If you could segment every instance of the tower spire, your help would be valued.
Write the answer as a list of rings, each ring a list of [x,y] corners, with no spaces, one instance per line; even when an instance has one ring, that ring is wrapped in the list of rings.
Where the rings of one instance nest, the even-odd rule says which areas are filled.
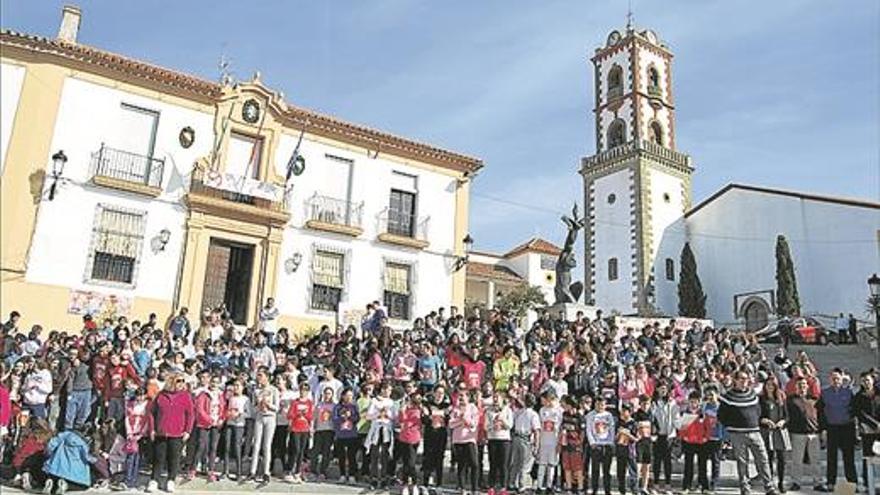
[[[628,0],[628,9],[626,17],[627,21],[626,24],[626,28],[627,32],[631,32],[633,28],[633,20],[634,18],[632,10],[632,0]]]

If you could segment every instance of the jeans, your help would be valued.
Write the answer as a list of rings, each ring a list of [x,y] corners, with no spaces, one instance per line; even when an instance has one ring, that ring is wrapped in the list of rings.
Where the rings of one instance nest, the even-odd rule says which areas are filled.
[[[670,441],[668,436],[663,435],[659,435],[653,445],[653,450],[652,455],[653,459],[653,477],[655,484],[660,484],[660,478],[661,466],[663,469],[665,482],[666,486],[671,484],[672,465]]]
[[[617,445],[615,449],[616,461],[616,472],[618,484],[618,490],[621,494],[625,494],[628,488],[631,493],[638,493],[638,483],[635,459],[632,454],[629,446]]]
[[[125,484],[129,489],[133,489],[137,486],[140,464],[140,454],[137,452],[126,454],[125,466],[126,472]]]
[[[243,425],[239,426],[231,425],[226,427],[225,436],[225,455],[224,470],[228,475],[229,469],[230,457],[233,453],[236,464],[236,474],[239,479],[242,474],[242,451],[243,439],[245,427]]]
[[[805,474],[811,478],[811,482],[815,485],[820,484],[820,471],[819,466],[820,446],[819,433],[810,434],[790,433],[792,449],[792,463],[791,478],[794,483],[800,484],[802,479]],[[806,468],[803,460],[805,451],[808,452],[810,461]]]
[[[125,403],[124,398],[118,397],[113,397],[109,399],[109,403],[107,411],[107,417],[115,419],[117,424],[121,423],[125,416]]]
[[[251,463],[251,475],[256,476],[258,469],[261,452],[263,456],[263,474],[267,479],[270,475],[272,461],[271,454],[272,443],[275,431],[276,421],[276,416],[273,414],[255,418],[254,425],[254,436]]]
[[[48,410],[45,404],[31,404],[23,403],[22,408],[29,411],[31,416],[35,418],[46,419],[48,414]]]
[[[91,405],[92,395],[90,390],[73,390],[68,396],[66,407],[65,420],[65,429],[70,430],[75,428],[79,429],[85,425],[91,411]]]
[[[722,444],[721,440],[709,440],[705,445],[707,456],[711,466],[711,474],[709,477],[710,490],[715,490],[720,477],[720,471],[722,459]]]
[[[183,449],[183,438],[156,437],[154,444],[154,462],[152,474],[152,480],[158,482],[162,471],[167,467],[169,481],[173,481],[177,478],[180,468],[181,452]]]
[[[608,495],[611,493],[611,483],[610,470],[612,461],[614,457],[614,446],[610,445],[592,445],[591,470],[591,484],[592,492],[596,493],[598,489],[600,470],[603,480],[603,486],[605,494]]]
[[[476,443],[464,443],[460,444],[452,444],[456,454],[456,458],[458,462],[457,473],[458,487],[465,490],[465,480],[469,477],[470,485],[470,492],[477,492],[478,477],[477,466],[478,468]]]
[[[510,466],[510,488],[515,489],[528,488],[532,483],[525,483],[530,477],[534,460],[530,438],[525,436],[514,434],[511,446]]]
[[[356,460],[358,451],[360,447],[358,436],[351,438],[337,439],[336,441],[340,474],[341,477],[353,476],[357,470],[357,465]]]
[[[314,441],[310,468],[312,472],[321,475],[326,476],[329,465],[332,455],[334,437],[335,433],[331,430],[323,430],[321,431],[316,431],[314,435]]]
[[[740,490],[744,494],[750,493],[750,481],[748,469],[749,461],[749,453],[754,457],[759,478],[763,486],[765,492],[773,491],[773,486],[770,471],[768,456],[761,435],[757,430],[753,432],[730,432],[729,436],[737,464],[737,472]]]
[[[390,442],[378,442],[370,447],[370,472],[374,483],[379,483],[383,481],[387,473],[387,469],[390,459]]]
[[[498,489],[502,489],[507,488],[509,481],[509,469],[511,449],[511,440],[493,440],[488,440],[489,462],[489,486]]]
[[[198,445],[192,469],[200,462],[202,463],[202,469],[207,471],[210,475],[214,473],[215,462],[220,435],[220,430],[216,427],[206,429],[198,428]]]
[[[693,444],[682,441],[682,448],[684,455],[684,470],[682,488],[685,490],[690,490],[692,486],[694,471],[694,465],[695,458],[697,463],[697,471],[698,481],[701,489],[705,491],[709,489],[709,483],[707,473],[708,447],[704,444]]]
[[[419,444],[412,444],[401,442],[399,442],[394,445],[400,451],[400,458],[402,466],[402,474],[401,478],[404,485],[415,483],[416,477],[416,451]]]

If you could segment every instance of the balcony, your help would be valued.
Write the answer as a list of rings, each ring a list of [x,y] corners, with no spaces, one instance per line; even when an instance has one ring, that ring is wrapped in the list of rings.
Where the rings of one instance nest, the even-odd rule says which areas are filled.
[[[644,139],[627,143],[582,159],[581,174],[591,173],[601,168],[619,163],[623,161],[638,157],[646,157],[668,166],[687,173],[693,172],[690,156]]]
[[[92,155],[92,167],[93,173],[92,182],[98,185],[122,190],[157,198],[161,193],[164,165],[164,160],[112,148],[102,144],[100,149]]]
[[[424,249],[429,245],[428,236],[428,229],[430,217],[426,217],[418,218],[406,212],[402,212],[394,210],[386,209],[380,214],[379,221],[379,232],[378,239],[383,242],[419,249]]]
[[[357,203],[330,197],[315,194],[306,201],[306,227],[314,229],[356,237],[363,233],[362,223],[363,209],[363,202]]]
[[[254,223],[268,223],[275,226],[282,226],[290,220],[290,214],[284,200],[283,189],[279,186],[246,178],[238,178],[238,184],[227,184],[227,178],[218,173],[210,174],[201,169],[195,168],[192,173],[190,190],[186,197],[186,202],[191,209],[217,216],[231,218]]]

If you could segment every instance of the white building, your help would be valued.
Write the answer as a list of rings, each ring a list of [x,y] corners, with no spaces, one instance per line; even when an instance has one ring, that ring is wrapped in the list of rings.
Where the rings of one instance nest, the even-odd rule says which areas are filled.
[[[2,313],[18,309],[26,319],[53,328],[77,329],[82,313],[120,313],[141,318],[154,311],[161,319],[187,306],[193,315],[225,302],[237,324],[253,325],[264,299],[275,296],[283,325],[300,331],[334,321],[341,312],[352,318],[371,300],[383,301],[398,324],[439,307],[465,303],[465,272],[453,270],[457,258],[464,255],[470,182],[482,163],[476,159],[298,108],[258,80],[234,84],[218,84],[83,45],[76,40],[80,17],[79,9],[66,7],[58,40],[4,31],[0,35],[2,113],[0,123],[0,172],[2,176]],[[52,199],[52,156],[61,149],[68,159]],[[294,157],[305,159],[302,175],[288,173],[303,164]]]
[[[690,157],[676,150],[674,94],[672,84],[672,53],[653,31],[628,28],[610,33],[604,46],[597,48],[592,59],[595,71],[596,154],[581,161],[588,224],[585,237],[586,265],[586,303],[623,314],[678,314],[677,282],[681,250],[688,241],[696,256],[698,271],[707,299],[707,316],[721,323],[745,323],[750,327],[761,326],[775,310],[775,244],[777,235],[786,235],[792,251],[803,313],[835,314],[842,312],[863,316],[867,278],[880,267],[880,203],[836,198],[734,184],[723,189],[696,207],[692,207],[691,183],[694,167]]]

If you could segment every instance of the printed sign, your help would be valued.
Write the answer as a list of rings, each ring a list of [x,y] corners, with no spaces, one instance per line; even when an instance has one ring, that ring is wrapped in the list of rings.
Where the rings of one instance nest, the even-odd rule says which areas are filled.
[[[205,184],[210,187],[217,189],[260,198],[276,202],[282,201],[284,192],[283,188],[275,185],[250,178],[231,174],[210,173],[206,175]]]
[[[641,330],[646,326],[658,323],[661,329],[667,326],[674,318],[653,318],[631,317],[615,317],[614,320],[615,325],[618,329],[616,339],[619,340],[625,333],[626,328],[633,328],[633,335],[637,336],[641,334]],[[693,318],[679,317],[675,319],[675,329],[685,331],[691,328],[696,323],[699,328],[704,329],[708,327],[714,328],[714,321],[710,319],[699,319]]]
[[[68,313],[82,315],[91,314],[95,319],[112,318],[119,316],[127,316],[131,313],[132,298],[113,294],[109,294],[91,291],[71,290],[68,307]]]

